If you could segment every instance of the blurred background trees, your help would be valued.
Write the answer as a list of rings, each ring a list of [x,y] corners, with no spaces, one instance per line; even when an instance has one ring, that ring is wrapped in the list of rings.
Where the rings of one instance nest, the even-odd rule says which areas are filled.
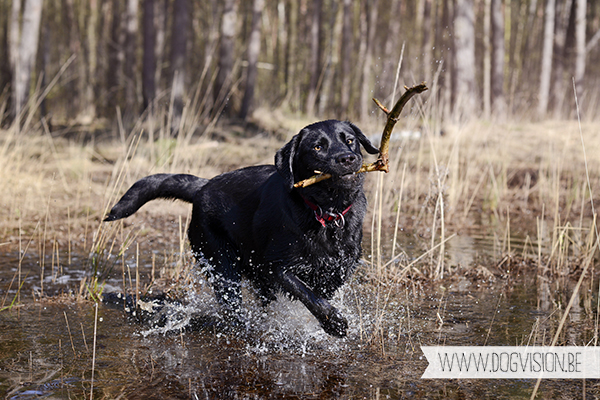
[[[199,126],[222,116],[246,121],[258,107],[306,115],[311,118],[347,118],[363,121],[375,112],[371,97],[390,102],[398,70],[400,86],[428,81],[428,101],[442,118],[553,117],[573,117],[574,87],[580,103],[592,114],[600,99],[600,2],[581,0],[341,0],[126,0],[0,0],[0,123],[9,124],[27,108],[57,125],[110,123],[118,118],[131,122],[163,112],[176,133],[184,115],[192,115]]]

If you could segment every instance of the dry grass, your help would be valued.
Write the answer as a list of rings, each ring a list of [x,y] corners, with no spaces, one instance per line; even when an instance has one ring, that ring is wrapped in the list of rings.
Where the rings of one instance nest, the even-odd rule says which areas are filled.
[[[437,134],[439,123],[422,124],[420,139],[403,138],[391,143],[391,170],[389,174],[369,174],[366,187],[371,212],[365,224],[367,255],[371,255],[367,275],[378,281],[404,282],[407,277],[421,279],[441,278],[470,266],[452,266],[446,251],[456,236],[483,229],[497,238],[500,255],[536,257],[540,266],[553,272],[575,270],[574,259],[581,260],[589,249],[591,212],[589,199],[597,196],[588,192],[578,124],[571,121],[547,121],[539,123],[496,123],[474,121],[460,125],[443,126],[444,135]],[[102,217],[128,186],[141,177],[157,172],[185,172],[207,177],[241,166],[272,162],[274,152],[307,121],[285,118],[276,112],[271,119],[264,111],[257,113],[259,126],[269,126],[268,134],[256,128],[252,136],[244,136],[244,129],[238,126],[212,127],[211,135],[183,130],[176,140],[168,137],[166,128],[154,120],[140,122],[128,132],[121,129],[111,137],[88,140],[54,137],[41,125],[26,132],[0,131],[0,219],[0,243],[5,251],[17,250],[28,244],[28,251],[39,254],[42,270],[50,254],[54,263],[69,263],[73,252],[90,254],[94,271],[106,264],[116,265],[126,250],[131,254],[137,243],[143,252],[160,247],[179,256],[165,257],[165,265],[157,267],[157,275],[179,276],[189,260],[184,260],[185,226],[190,207],[180,203],[154,202],[146,206],[137,214],[118,224],[100,224]],[[598,123],[589,122],[581,126],[588,162],[592,190],[597,190],[600,169]],[[419,254],[406,255],[398,238],[400,230],[414,236],[422,250]],[[513,236],[524,237],[525,243],[519,255],[510,247]],[[372,127],[363,128],[367,134],[378,135],[381,125],[376,117]],[[418,123],[411,118],[401,121],[397,130],[410,129]],[[173,271],[166,271],[166,262],[179,266]],[[101,282],[86,282],[87,287],[100,287]],[[147,134],[149,127],[154,127],[152,135]]]

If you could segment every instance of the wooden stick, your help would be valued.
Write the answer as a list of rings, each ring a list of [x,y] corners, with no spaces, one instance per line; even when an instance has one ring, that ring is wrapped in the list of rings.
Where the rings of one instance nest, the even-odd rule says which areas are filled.
[[[376,104],[387,116],[387,120],[382,135],[378,159],[374,162],[370,164],[364,164],[356,173],[379,171],[389,172],[389,143],[393,129],[399,117],[401,112],[408,101],[415,95],[428,90],[426,83],[422,83],[409,88],[405,86],[406,91],[404,93],[396,103],[390,112],[378,99],[372,99]],[[331,174],[324,173],[315,175],[307,179],[295,183],[294,187],[299,188],[308,186],[330,178]]]

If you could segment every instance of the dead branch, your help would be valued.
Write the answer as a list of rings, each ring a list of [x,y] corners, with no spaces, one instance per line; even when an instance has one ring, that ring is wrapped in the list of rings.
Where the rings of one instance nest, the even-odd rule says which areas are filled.
[[[406,90],[396,103],[390,112],[378,99],[372,99],[376,104],[387,116],[387,120],[382,135],[379,151],[379,156],[377,160],[370,164],[364,164],[357,173],[377,171],[389,172],[389,143],[393,129],[399,117],[401,112],[408,101],[415,95],[428,90],[426,83],[422,83],[409,88],[405,86]],[[331,174],[318,174],[294,184],[295,188],[305,187],[324,180],[331,178]]]

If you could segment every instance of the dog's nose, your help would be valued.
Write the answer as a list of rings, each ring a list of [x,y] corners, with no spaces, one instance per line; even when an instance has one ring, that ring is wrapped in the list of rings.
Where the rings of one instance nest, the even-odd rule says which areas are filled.
[[[346,166],[349,166],[356,162],[357,156],[353,153],[346,153],[341,155],[340,155],[336,158],[336,162],[339,164]]]

